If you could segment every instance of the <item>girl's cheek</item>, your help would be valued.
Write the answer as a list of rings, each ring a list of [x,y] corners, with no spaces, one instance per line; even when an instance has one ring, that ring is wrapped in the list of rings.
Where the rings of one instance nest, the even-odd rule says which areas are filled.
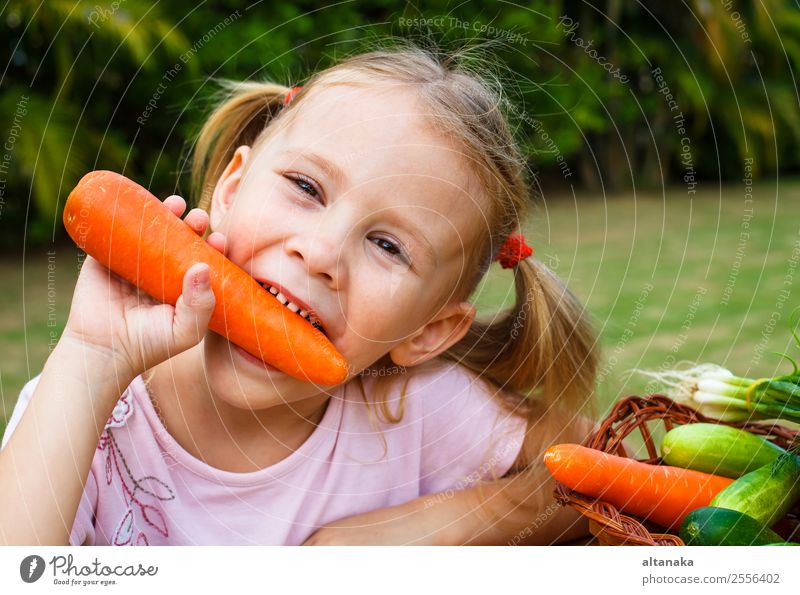
[[[263,235],[263,229],[260,229],[258,218],[253,216],[248,217],[235,214],[229,221],[228,228],[226,234],[226,242],[228,253],[228,257],[237,264],[242,264],[253,257],[253,253],[260,244],[260,235]]]

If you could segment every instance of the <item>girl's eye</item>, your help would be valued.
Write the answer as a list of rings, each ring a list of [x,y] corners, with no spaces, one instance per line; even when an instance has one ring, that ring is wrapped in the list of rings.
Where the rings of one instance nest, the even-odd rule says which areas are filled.
[[[403,250],[398,246],[390,241],[383,238],[375,238],[377,245],[384,251],[396,257],[403,257]]]
[[[309,178],[305,176],[297,174],[295,177],[290,178],[297,187],[304,193],[315,198],[319,197],[320,193],[315,183]]]

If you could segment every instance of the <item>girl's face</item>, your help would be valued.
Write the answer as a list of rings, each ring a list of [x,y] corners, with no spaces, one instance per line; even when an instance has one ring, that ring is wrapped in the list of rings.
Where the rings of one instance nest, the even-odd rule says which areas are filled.
[[[305,96],[287,123],[254,148],[240,147],[215,188],[211,209],[211,228],[226,234],[228,257],[259,281],[283,288],[287,299],[309,306],[318,316],[328,337],[350,364],[348,380],[388,353],[396,365],[409,366],[422,363],[447,349],[465,334],[475,315],[474,306],[453,300],[452,290],[465,271],[464,249],[477,238],[483,218],[477,181],[461,148],[435,131],[411,89],[397,87],[387,91],[338,86]],[[220,388],[240,387],[237,403],[244,408],[259,409],[320,394],[324,389],[252,362],[222,337],[210,332],[205,338],[205,358],[210,380]]]

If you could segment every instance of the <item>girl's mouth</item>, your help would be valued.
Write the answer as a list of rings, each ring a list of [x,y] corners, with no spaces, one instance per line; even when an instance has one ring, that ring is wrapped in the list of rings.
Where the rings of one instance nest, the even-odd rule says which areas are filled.
[[[263,281],[258,281],[261,286],[268,291],[282,304],[290,310],[306,320],[315,328],[321,332],[327,337],[327,334],[318,317],[313,312],[303,309],[303,307],[291,301],[283,294],[279,288]]]
[[[264,369],[270,372],[282,373],[280,370],[256,357],[237,345],[230,343],[231,346],[245,359],[251,363]]]

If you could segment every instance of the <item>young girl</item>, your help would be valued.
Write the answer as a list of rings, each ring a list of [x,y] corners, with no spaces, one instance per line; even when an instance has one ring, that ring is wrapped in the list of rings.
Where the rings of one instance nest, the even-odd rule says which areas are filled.
[[[553,442],[581,441],[589,430],[585,415],[596,371],[595,341],[574,296],[512,234],[529,209],[522,158],[500,108],[499,93],[452,58],[443,59],[413,46],[358,55],[315,75],[301,89],[262,83],[240,84],[203,126],[193,163],[200,190],[199,206],[184,219],[198,233],[214,230],[208,240],[300,316],[312,315],[351,367],[343,385],[322,387],[287,376],[206,329],[216,299],[209,288],[207,264],[196,264],[185,274],[183,294],[174,308],[153,301],[88,257],[82,266],[65,331],[40,374],[25,386],[9,423],[0,454],[0,533],[7,544],[58,544],[551,543],[579,536],[587,531],[574,512],[556,507],[540,455]],[[516,278],[516,302],[511,312],[482,322],[468,300],[497,256]],[[180,217],[186,203],[172,196],[164,202]]]

